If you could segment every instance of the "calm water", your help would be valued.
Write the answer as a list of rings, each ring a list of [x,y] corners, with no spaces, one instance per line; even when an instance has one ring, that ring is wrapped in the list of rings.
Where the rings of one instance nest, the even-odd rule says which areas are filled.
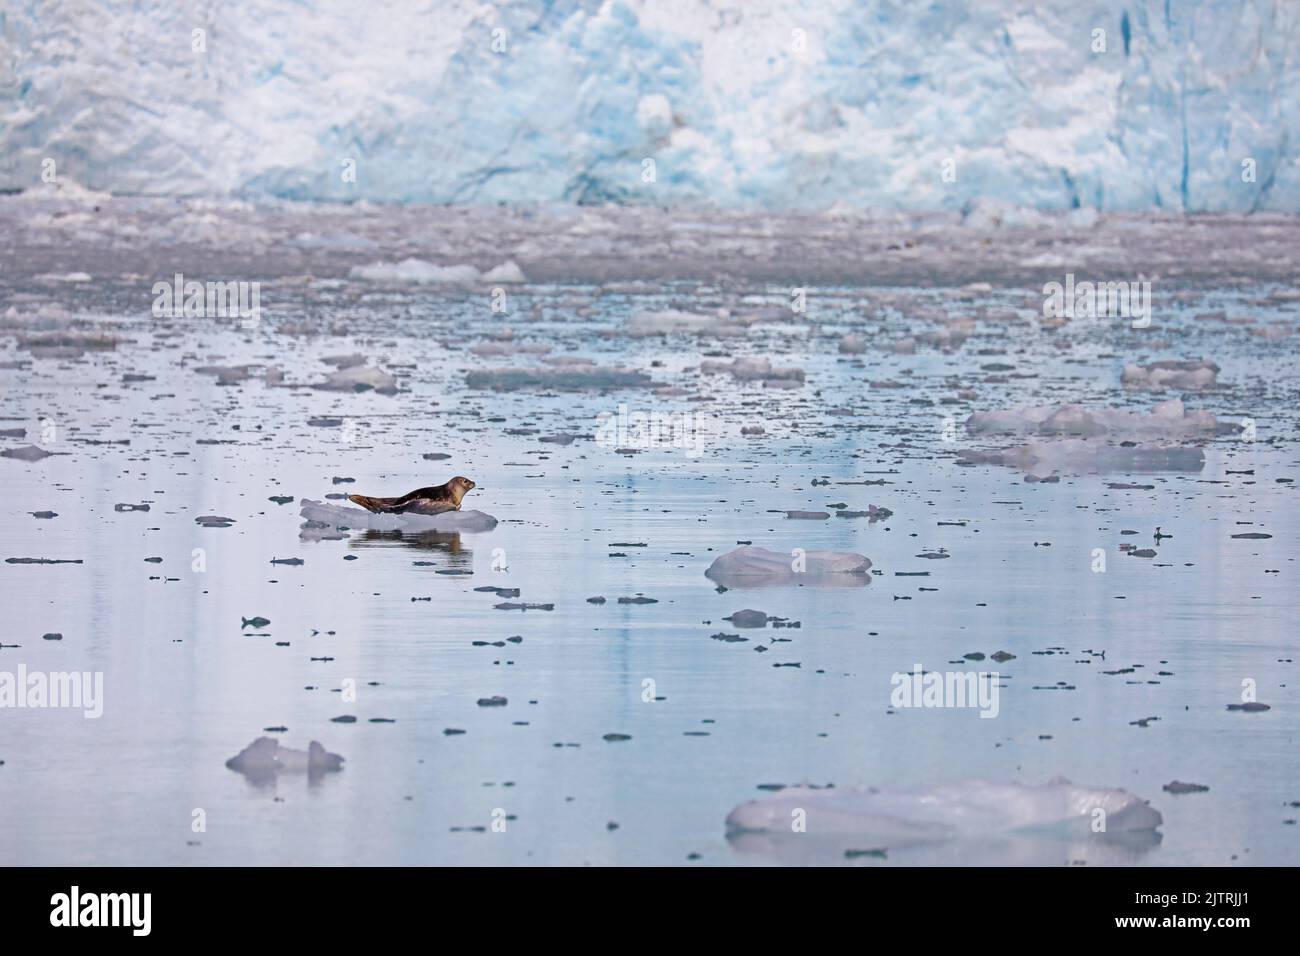
[[[923,787],[970,778],[1038,784],[1060,774],[1082,785],[1125,787],[1164,814],[1157,845],[1109,853],[1046,842],[891,852],[890,862],[1300,863],[1295,673],[1297,515],[1296,396],[1296,302],[1284,285],[1250,278],[1161,286],[1154,330],[1140,334],[1113,322],[1044,328],[1035,284],[812,286],[807,314],[790,315],[785,284],[740,280],[508,285],[509,311],[494,315],[486,291],[316,276],[291,254],[264,264],[262,325],[149,317],[150,283],[173,272],[164,247],[144,244],[156,270],[101,263],[12,269],[0,290],[7,319],[0,425],[57,454],[38,462],[3,459],[2,556],[80,559],[83,564],[0,565],[1,669],[103,671],[104,712],[96,721],[73,710],[0,710],[0,860],[7,864],[678,864],[721,865],[843,861],[842,846],[725,838],[725,814],[773,782]],[[1191,474],[1065,476],[1058,484],[1026,484],[1013,468],[956,464],[970,411],[1070,401],[1139,410],[1179,393],[1126,392],[1117,385],[1126,362],[1206,357],[1220,364],[1219,390],[1185,395],[1188,406],[1257,425],[1255,442],[1227,434],[1206,443],[1204,470]],[[332,541],[301,534],[298,499],[345,493],[396,494],[458,474],[480,483],[465,502],[501,519],[495,531],[458,537],[353,533]],[[826,548],[867,554],[875,572],[867,587],[720,590],[703,575],[711,560],[744,541],[782,551]],[[540,364],[537,354],[475,355],[468,347],[503,340],[645,372],[662,388],[490,391],[467,388],[468,370]],[[890,708],[894,671],[978,668],[962,655],[1006,651],[997,719],[964,710]],[[342,773],[257,786],[223,764],[267,728],[290,747],[317,740],[347,760]],[[663,446],[631,454],[594,441],[599,415],[628,409],[708,416],[703,455]],[[668,308],[713,311],[761,317],[736,335],[631,338],[619,330],[629,315]],[[398,395],[309,389],[332,369],[321,358],[355,352],[400,375]],[[780,389],[697,371],[702,360],[746,355],[806,370],[801,388]],[[79,357],[34,358],[19,337],[38,328],[109,331],[123,342]],[[896,354],[889,344],[956,318],[976,320],[960,348]],[[246,364],[283,369],[288,385],[222,384],[196,367]],[[893,510],[890,519],[787,520],[784,510],[866,510],[872,504]],[[746,607],[801,623],[798,628],[736,630],[722,618]],[[1268,713],[1228,712],[1251,678]],[[1209,792],[1177,796],[1161,791],[1173,779],[1208,785]],[[865,355],[839,354],[844,332],[867,336]],[[403,256],[369,249],[348,254],[358,264]],[[555,605],[553,610],[496,610],[503,600]],[[1122,543],[1158,548],[1153,560],[1122,554]],[[231,527],[200,527],[204,514],[233,518]],[[473,589],[519,588],[518,599]]]

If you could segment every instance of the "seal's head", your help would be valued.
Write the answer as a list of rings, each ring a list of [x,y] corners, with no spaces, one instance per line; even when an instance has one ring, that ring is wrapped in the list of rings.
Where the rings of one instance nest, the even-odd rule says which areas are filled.
[[[459,507],[461,501],[466,493],[476,487],[475,482],[463,476],[456,476],[448,482],[448,489],[455,505]]]

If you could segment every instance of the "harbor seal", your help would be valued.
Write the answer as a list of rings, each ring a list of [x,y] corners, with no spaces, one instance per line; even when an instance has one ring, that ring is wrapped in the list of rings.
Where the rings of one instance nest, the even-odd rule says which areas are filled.
[[[373,513],[434,515],[449,511],[460,510],[462,499],[466,493],[476,487],[476,482],[462,476],[457,476],[442,485],[421,488],[399,497],[374,497],[355,494],[346,496],[348,500]]]

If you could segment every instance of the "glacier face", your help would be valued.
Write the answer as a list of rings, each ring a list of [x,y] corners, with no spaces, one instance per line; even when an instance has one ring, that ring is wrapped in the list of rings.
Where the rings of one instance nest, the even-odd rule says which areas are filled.
[[[1138,211],[1300,211],[1300,5],[1292,0],[1207,0],[1203,3],[1069,0],[553,0],[404,2],[400,0],[252,0],[220,5],[192,0],[6,0],[0,11],[0,188],[37,186],[50,158],[58,174],[95,189],[132,193],[422,202],[602,201],[770,208],[961,209],[975,204]]]

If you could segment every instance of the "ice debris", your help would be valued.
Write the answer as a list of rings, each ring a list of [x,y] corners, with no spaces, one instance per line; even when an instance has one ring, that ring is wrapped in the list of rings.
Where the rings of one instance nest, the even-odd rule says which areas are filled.
[[[1204,411],[1187,411],[1181,399],[1175,398],[1155,405],[1149,414],[1109,409],[1089,410],[1078,404],[1030,407],[988,412],[975,412],[967,419],[966,428],[969,433],[1068,435],[1126,435],[1146,437],[1177,437],[1215,434],[1219,428],[1214,414]]]
[[[359,392],[373,390],[380,394],[397,394],[396,377],[374,366],[360,365],[350,365],[329,373],[325,381],[312,386],[320,390]]]
[[[605,367],[571,362],[558,365],[530,368],[496,368],[470,371],[465,378],[469,388],[503,391],[528,388],[550,388],[566,390],[599,389],[652,386],[654,382],[649,376],[641,372],[620,367]]]
[[[396,263],[377,262],[366,265],[353,267],[349,274],[351,278],[380,283],[434,283],[467,284],[477,281],[481,275],[475,267],[466,265],[441,266],[414,258],[408,258]]]
[[[730,363],[707,360],[701,363],[700,371],[705,374],[729,373],[738,381],[762,381],[767,387],[799,387],[805,381],[805,373],[803,369],[794,367],[780,368],[774,367],[769,359],[761,357],[746,356],[737,358]]]
[[[283,746],[274,738],[262,736],[256,739],[234,757],[226,761],[226,766],[254,780],[269,781],[281,772],[317,774],[341,770],[344,758],[328,751],[317,741],[311,741],[306,751]]]
[[[716,314],[693,313],[671,310],[667,311],[639,313],[629,318],[623,325],[623,330],[628,336],[640,338],[660,335],[687,334],[731,337],[745,334],[746,328],[754,319],[740,319],[723,310]]]

